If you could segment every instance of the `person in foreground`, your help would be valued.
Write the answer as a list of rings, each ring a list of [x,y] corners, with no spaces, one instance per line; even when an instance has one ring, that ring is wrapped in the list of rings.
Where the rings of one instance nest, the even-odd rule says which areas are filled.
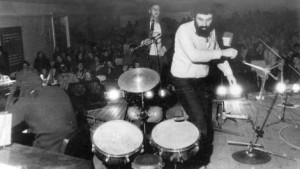
[[[10,113],[12,113],[12,131],[22,131],[26,128],[20,126],[24,126],[35,135],[33,145],[34,147],[55,152],[61,152],[63,140],[70,136],[78,127],[76,119],[76,115],[73,110],[69,97],[64,90],[58,87],[42,86],[42,82],[37,71],[34,68],[26,67],[16,74],[16,82],[12,88],[6,103],[6,110]]]
[[[209,138],[214,132],[209,130],[207,125],[212,119],[207,118],[209,117],[208,111],[209,99],[204,95],[197,92],[205,89],[204,77],[208,76],[209,70],[209,62],[215,60],[219,60],[218,68],[224,73],[230,85],[236,85],[236,80],[228,62],[226,61],[221,62],[221,57],[232,59],[236,57],[237,53],[237,50],[230,48],[221,50],[217,41],[216,32],[212,24],[214,17],[212,8],[207,6],[201,5],[193,9],[192,13],[193,17],[193,21],[180,25],[175,36],[175,50],[171,66],[171,73],[173,77],[175,86],[179,100],[188,116],[188,120],[192,122],[200,130],[200,150],[195,158],[197,158],[201,153],[201,149],[208,147],[212,147],[212,139]],[[206,163],[199,166],[205,167]],[[198,160],[202,160],[199,156]]]

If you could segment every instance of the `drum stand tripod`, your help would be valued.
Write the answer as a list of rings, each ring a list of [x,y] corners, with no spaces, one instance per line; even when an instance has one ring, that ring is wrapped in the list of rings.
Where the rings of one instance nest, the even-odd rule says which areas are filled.
[[[262,138],[264,133],[263,128],[264,128],[269,117],[276,102],[278,97],[278,93],[277,93],[274,98],[270,108],[267,113],[267,115],[261,127],[257,126],[258,127],[253,126],[253,128],[256,133],[256,139],[254,143],[254,145],[251,140],[250,143],[237,142],[231,141],[227,141],[228,144],[231,145],[248,146],[247,150],[244,150],[236,152],[232,154],[233,159],[241,163],[248,164],[263,164],[268,163],[271,159],[271,155],[288,159],[294,160],[296,159],[288,156],[281,155],[262,149],[263,145],[257,143],[260,137]]]

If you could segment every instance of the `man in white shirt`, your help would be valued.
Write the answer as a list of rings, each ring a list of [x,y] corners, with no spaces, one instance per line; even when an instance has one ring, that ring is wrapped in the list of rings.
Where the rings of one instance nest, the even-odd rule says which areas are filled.
[[[195,124],[199,130],[201,135],[200,146],[201,148],[201,144],[211,144],[211,140],[207,141],[207,137],[213,133],[208,131],[207,123],[212,120],[207,118],[209,100],[202,93],[202,95],[197,91],[203,91],[205,87],[203,80],[208,74],[209,70],[209,61],[221,59],[221,56],[231,59],[235,58],[238,51],[232,48],[221,50],[217,42],[216,33],[212,25],[213,19],[213,13],[211,8],[202,5],[193,11],[193,21],[182,24],[178,29],[175,36],[175,50],[171,66],[171,73],[173,76],[175,85],[179,100],[189,117],[188,120]],[[228,62],[226,61],[218,64],[218,68],[222,71],[227,78],[230,85],[236,84],[236,80]]]

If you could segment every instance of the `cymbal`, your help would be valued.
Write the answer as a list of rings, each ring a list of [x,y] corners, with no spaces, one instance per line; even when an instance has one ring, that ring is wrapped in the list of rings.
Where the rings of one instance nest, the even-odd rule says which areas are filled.
[[[271,159],[271,158],[267,153],[260,151],[256,150],[252,150],[251,152],[248,150],[244,150],[242,151],[236,152],[232,154],[233,159],[241,163],[248,164],[263,164],[268,163]]]
[[[156,71],[146,68],[136,68],[125,72],[119,77],[118,82],[120,88],[128,92],[137,93],[139,93],[151,90],[154,87],[158,84],[160,80],[160,76],[159,75]]]

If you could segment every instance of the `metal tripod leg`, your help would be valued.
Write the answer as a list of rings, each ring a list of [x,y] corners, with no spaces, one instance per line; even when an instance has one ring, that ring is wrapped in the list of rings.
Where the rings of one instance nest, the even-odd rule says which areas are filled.
[[[283,122],[287,122],[285,119],[285,115],[287,106],[286,102],[287,103],[288,94],[287,92],[283,103],[282,104],[283,108],[283,112],[281,117],[279,117],[279,120],[268,124],[267,123],[266,127],[270,127],[269,126],[277,124]]]

